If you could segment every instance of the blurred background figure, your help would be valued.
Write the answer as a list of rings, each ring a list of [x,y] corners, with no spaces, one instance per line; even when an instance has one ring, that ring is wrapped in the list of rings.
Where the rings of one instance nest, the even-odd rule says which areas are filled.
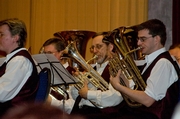
[[[179,65],[180,63],[180,44],[174,44],[176,45],[171,45],[169,49],[169,53],[176,58],[176,59]]]
[[[71,115],[71,116],[61,110],[56,107],[45,104],[30,104],[28,105],[22,105],[11,109],[1,118],[4,119],[86,119],[81,116],[77,115]]]

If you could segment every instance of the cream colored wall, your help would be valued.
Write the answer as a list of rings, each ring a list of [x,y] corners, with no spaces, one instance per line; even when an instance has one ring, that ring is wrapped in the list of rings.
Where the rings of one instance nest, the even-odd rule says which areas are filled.
[[[27,24],[28,36],[26,47],[27,48],[31,47],[31,54],[37,54],[42,44],[48,39],[53,36],[55,32],[75,29],[80,30],[88,30],[97,32],[104,31],[109,31],[121,26],[129,26],[137,24],[147,20],[147,6],[148,0],[0,0],[0,20],[8,18],[16,17],[23,20]],[[88,44],[86,59],[90,59],[91,56],[89,52],[89,47],[91,43],[89,41]]]

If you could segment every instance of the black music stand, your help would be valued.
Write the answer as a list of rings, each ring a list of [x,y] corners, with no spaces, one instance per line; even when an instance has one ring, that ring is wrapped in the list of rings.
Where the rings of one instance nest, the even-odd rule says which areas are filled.
[[[70,84],[74,84],[78,83],[78,80],[73,77],[67,70],[59,61],[53,54],[35,54],[37,55],[32,55],[32,56],[35,60],[37,64],[36,63],[37,67],[38,68],[43,69],[45,67],[49,68],[51,71],[51,86],[55,86],[64,85],[64,88],[66,89],[61,88],[62,90],[66,92],[67,86]],[[65,99],[63,99],[63,110],[64,112]]]
[[[35,54],[37,55],[32,55],[32,56],[35,60],[37,63],[38,68],[43,69],[45,67],[49,68],[51,71],[51,86],[65,85],[66,86],[70,84],[74,84],[78,82],[67,70],[59,61],[53,54]]]

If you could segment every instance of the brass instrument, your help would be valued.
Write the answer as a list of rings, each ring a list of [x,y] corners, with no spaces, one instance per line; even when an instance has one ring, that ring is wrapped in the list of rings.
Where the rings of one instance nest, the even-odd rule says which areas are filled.
[[[141,74],[135,63],[133,59],[137,58],[138,60],[138,55],[135,55],[135,53],[141,48],[139,47],[135,49],[133,49],[137,46],[136,43],[137,43],[136,38],[136,34],[133,27],[121,27],[114,30],[104,38],[103,41],[108,42],[112,42],[110,43],[114,44],[118,51],[117,52],[117,56],[109,60],[110,67],[109,69],[110,73],[112,76],[116,76],[117,73],[120,68],[124,74],[126,78],[126,79],[131,80],[131,78],[134,82],[135,83],[134,90],[140,90],[144,91],[146,86],[146,85],[143,79],[142,78]],[[133,107],[137,107],[143,105],[130,99],[126,96],[122,94],[123,97],[129,106]],[[121,84],[125,86],[125,84],[121,79]]]
[[[64,87],[58,86],[51,86],[49,95],[54,98],[58,100],[66,100],[70,97],[69,96],[67,92],[67,89],[64,89]]]
[[[54,33],[54,36],[63,39],[66,45],[66,47],[69,43],[71,41],[75,38],[72,37],[79,37],[77,38],[76,39],[76,46],[78,50],[78,51],[83,58],[85,58],[86,51],[88,42],[95,33],[94,31],[79,30],[75,30],[75,29],[73,30],[61,31]],[[81,71],[81,67],[79,67],[75,61],[70,60],[70,62],[69,63],[71,67],[76,67],[78,66]],[[67,58],[69,58],[66,54],[62,55]]]

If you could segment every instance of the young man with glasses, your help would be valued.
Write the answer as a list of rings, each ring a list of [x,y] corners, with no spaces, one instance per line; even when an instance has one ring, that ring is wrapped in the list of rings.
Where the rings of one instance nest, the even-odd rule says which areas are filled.
[[[116,77],[111,77],[110,81],[113,87],[120,92],[124,94],[129,98],[143,105],[137,108],[132,108],[124,104],[122,110],[119,110],[119,117],[117,118],[124,119],[170,119],[174,109],[178,101],[178,92],[179,94],[178,87],[178,75],[179,69],[176,62],[174,62],[169,53],[165,48],[164,46],[166,41],[166,30],[165,25],[161,21],[156,19],[152,19],[142,23],[139,25],[137,25],[138,39],[137,43],[141,48],[141,52],[145,55],[146,55],[145,59],[147,64],[144,68],[142,72],[142,75],[143,79],[147,86],[146,85],[145,91],[137,90],[133,90],[122,85],[120,83],[119,77],[124,78],[123,74],[119,71]]]

